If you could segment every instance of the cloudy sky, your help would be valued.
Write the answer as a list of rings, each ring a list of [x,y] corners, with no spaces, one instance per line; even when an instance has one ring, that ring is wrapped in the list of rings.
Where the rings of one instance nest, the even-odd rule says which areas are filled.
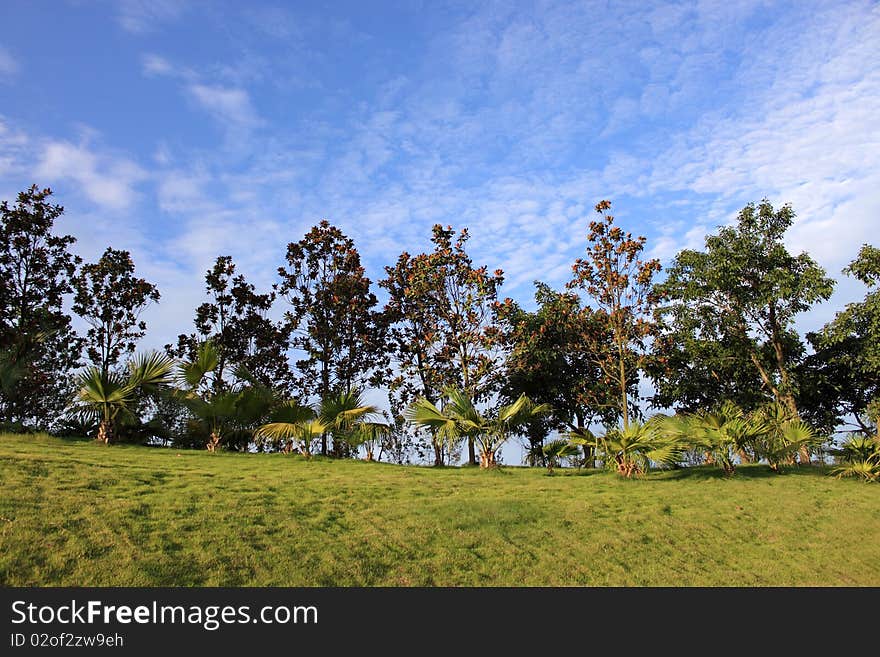
[[[157,346],[192,328],[192,309],[201,301],[203,272],[218,254],[231,254],[247,276],[268,287],[288,244],[324,217],[354,237],[374,280],[401,250],[423,250],[434,222],[470,227],[475,261],[506,271],[505,294],[528,303],[534,278],[561,285],[584,244],[587,222],[598,199],[611,199],[621,225],[648,237],[651,252],[667,262],[681,247],[700,247],[705,233],[730,220],[744,203],[767,196],[775,205],[791,201],[799,218],[788,239],[793,250],[809,250],[834,276],[880,228],[880,4],[869,2],[754,2],[745,0],[663,2],[355,2],[267,4],[200,0],[4,0],[0,11],[0,198],[9,199],[31,183],[51,187],[67,210],[58,228],[79,237],[77,250],[93,259],[108,245],[132,251],[140,272],[159,285],[163,301],[149,310],[148,346]],[[801,321],[811,329],[864,291],[852,282],[842,284],[834,298]]]

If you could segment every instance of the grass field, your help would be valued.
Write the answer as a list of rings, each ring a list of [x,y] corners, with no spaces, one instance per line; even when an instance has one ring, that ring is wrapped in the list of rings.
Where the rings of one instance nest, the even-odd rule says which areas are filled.
[[[509,468],[488,472],[472,469],[412,467],[270,455],[216,454],[5,435],[0,436],[0,578],[1,585],[147,586],[170,585],[230,586],[591,585],[880,585],[880,486],[830,478],[818,467],[778,476],[762,466],[745,466],[729,481],[708,468],[653,473],[629,482],[607,473],[566,471],[550,477],[538,469]]]

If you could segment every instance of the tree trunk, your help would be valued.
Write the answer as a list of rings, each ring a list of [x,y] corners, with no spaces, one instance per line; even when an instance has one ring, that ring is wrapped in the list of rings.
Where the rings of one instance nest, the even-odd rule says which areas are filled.
[[[495,456],[495,452],[486,451],[480,452],[480,468],[483,469],[494,468],[496,465]]]
[[[104,444],[110,444],[112,440],[112,426],[109,420],[102,420],[99,425],[96,440]]]
[[[443,466],[443,458],[442,449],[440,445],[435,442],[432,445],[434,449],[434,454],[435,458],[434,462],[434,466],[437,467]]]
[[[470,465],[474,465],[477,463],[475,451],[475,447],[474,438],[470,435],[468,438],[468,457]]]
[[[216,430],[212,430],[208,443],[206,445],[206,449],[211,453],[215,452],[219,444],[220,440],[220,435]]]
[[[799,455],[799,463],[802,465],[811,465],[812,463],[810,454],[809,449],[806,445],[800,446]]]
[[[741,449],[737,451],[740,459],[743,464],[747,464],[752,462],[752,458],[745,449]]]
[[[371,449],[367,447],[366,452],[366,458],[367,462],[375,460],[373,458],[373,453]]]

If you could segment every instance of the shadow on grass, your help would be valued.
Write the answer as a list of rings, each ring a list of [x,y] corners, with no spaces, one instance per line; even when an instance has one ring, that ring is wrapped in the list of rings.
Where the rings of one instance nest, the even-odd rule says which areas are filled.
[[[747,480],[769,479],[792,476],[805,477],[827,476],[830,468],[822,465],[804,466],[786,466],[779,472],[773,471],[768,465],[762,464],[739,465],[732,477],[725,475],[720,468],[707,465],[673,469],[653,472],[654,478],[659,479],[686,480],[694,481],[709,480],[739,479]]]

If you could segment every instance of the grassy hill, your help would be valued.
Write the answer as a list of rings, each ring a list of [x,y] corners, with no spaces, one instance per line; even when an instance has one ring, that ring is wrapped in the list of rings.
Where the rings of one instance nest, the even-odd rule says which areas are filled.
[[[215,454],[4,435],[0,439],[0,585],[17,585],[253,585],[257,586],[362,585],[880,585],[880,486],[830,478],[819,468],[801,469],[779,477],[762,466],[744,466],[732,480],[723,479],[713,468],[658,472],[630,482],[604,472],[566,472],[550,477],[541,470],[510,468],[489,472],[458,468],[438,469],[272,455]]]

